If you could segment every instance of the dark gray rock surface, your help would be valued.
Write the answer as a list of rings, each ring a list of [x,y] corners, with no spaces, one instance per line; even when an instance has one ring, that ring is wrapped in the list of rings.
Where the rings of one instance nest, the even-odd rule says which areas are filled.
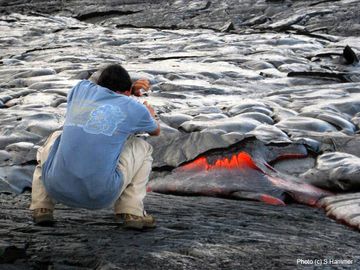
[[[28,207],[30,194],[26,193],[19,196],[1,194],[0,231],[1,238],[18,247],[26,247],[26,258],[17,260],[14,264],[0,265],[0,269],[46,269],[57,269],[314,269],[312,265],[297,264],[297,259],[349,259],[354,261],[351,265],[332,266],[326,269],[358,269],[360,265],[360,254],[358,250],[358,232],[344,226],[326,217],[322,210],[298,205],[290,205],[286,207],[271,206],[260,203],[204,197],[183,197],[150,193],[146,200],[147,209],[158,218],[158,228],[153,231],[141,232],[125,231],[119,224],[114,222],[112,210],[91,211],[69,208],[59,205],[55,212],[56,224],[54,228],[37,227],[32,224]]]
[[[300,0],[286,1],[216,0],[203,1],[193,0],[173,0],[169,1],[163,0],[150,1],[138,0],[116,0],[91,2],[86,5],[80,0],[63,1],[59,0],[36,0],[32,1],[22,0],[16,1],[3,1],[0,11],[7,12],[23,12],[27,13],[36,12],[48,14],[57,14],[75,17],[84,21],[99,23],[106,25],[115,25],[119,27],[127,26],[149,28],[178,29],[186,28],[191,29],[197,28],[212,29],[219,31],[248,32],[277,31],[282,32],[291,31],[323,38],[327,40],[333,40],[333,37],[327,34],[348,36],[360,34],[360,25],[358,21],[360,6],[359,1],[324,1],[314,0],[308,1]]]
[[[31,175],[36,162],[35,155],[37,149],[51,132],[61,128],[64,120],[67,93],[79,80],[89,78],[93,72],[106,63],[122,63],[134,79],[145,77],[153,84],[152,92],[140,101],[148,100],[156,109],[162,121],[163,136],[148,139],[155,147],[154,178],[168,175],[170,170],[205,153],[222,155],[243,146],[255,159],[266,161],[290,179],[316,167],[316,157],[327,152],[341,152],[353,155],[347,161],[356,163],[360,155],[359,131],[360,99],[360,66],[349,53],[348,45],[355,55],[359,53],[359,1],[247,1],[142,1],[138,0],[91,2],[84,5],[84,1],[62,1],[19,0],[2,2],[0,8],[0,186],[2,192],[21,192],[31,186]],[[144,234],[123,231],[113,222],[110,210],[91,212],[60,207],[57,212],[58,222],[56,229],[37,228],[31,224],[28,211],[29,197],[28,193],[18,196],[1,193],[1,232],[4,239],[21,248],[28,243],[26,259],[4,269],[54,266],[55,269],[79,269],[83,268],[176,269],[252,268],[303,269],[305,265],[296,265],[296,258],[322,258],[353,259],[356,265],[348,268],[358,269],[357,233],[326,218],[320,210],[294,205],[281,208],[255,203],[198,197],[178,197],[150,194],[148,200],[149,209],[160,219],[160,229]],[[355,194],[340,209],[345,210],[347,223],[359,229],[360,219],[350,217],[360,213],[356,205],[358,198]],[[342,164],[332,163],[330,170],[338,170]],[[333,211],[334,217],[342,220],[341,211]]]

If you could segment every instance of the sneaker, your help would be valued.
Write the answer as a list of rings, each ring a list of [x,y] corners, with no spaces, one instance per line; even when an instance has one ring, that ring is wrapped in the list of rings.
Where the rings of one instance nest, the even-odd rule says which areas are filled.
[[[45,208],[38,208],[33,211],[33,220],[36,225],[45,226],[52,226],[54,222],[53,214],[53,210]]]
[[[156,222],[154,217],[150,215],[140,216],[133,215],[131,214],[124,213],[122,214],[116,214],[116,219],[124,220],[123,221],[123,228],[130,229],[134,229],[138,230],[155,228],[156,226]]]

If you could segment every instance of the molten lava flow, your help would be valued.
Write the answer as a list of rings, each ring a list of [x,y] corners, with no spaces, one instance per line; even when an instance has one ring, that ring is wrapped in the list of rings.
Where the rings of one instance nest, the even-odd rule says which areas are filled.
[[[261,201],[267,204],[272,205],[278,205],[285,206],[286,204],[281,200],[277,198],[266,194],[262,194],[259,199]]]
[[[189,163],[181,167],[180,171],[197,171],[206,170],[206,171],[226,169],[228,170],[239,169],[249,167],[254,169],[258,169],[258,168],[252,159],[250,155],[245,152],[241,152],[233,155],[230,159],[226,158],[217,159],[214,164],[209,164],[206,157],[200,157]]]
[[[270,180],[274,186],[287,190],[287,193],[294,199],[298,202],[312,206],[317,206],[317,202],[323,197],[328,196],[335,195],[330,192],[321,189],[306,183],[300,183],[289,181],[276,177],[270,176],[268,174],[268,180]]]

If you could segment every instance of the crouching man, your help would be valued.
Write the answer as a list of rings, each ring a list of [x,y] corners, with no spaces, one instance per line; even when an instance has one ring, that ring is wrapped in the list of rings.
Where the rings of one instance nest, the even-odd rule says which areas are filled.
[[[150,228],[155,227],[155,219],[144,211],[143,200],[146,195],[146,185],[151,171],[152,159],[152,147],[144,140],[133,135],[139,132],[145,132],[153,136],[159,135],[160,129],[154,109],[146,103],[142,104],[129,96],[134,95],[139,97],[141,89],[148,90],[150,83],[146,80],[138,80],[133,84],[127,71],[119,65],[110,65],[100,72],[96,84],[88,79],[80,82],[69,92],[66,116],[63,131],[56,131],[48,138],[43,147],[39,148],[37,155],[38,164],[34,173],[32,189],[32,199],[30,208],[33,212],[34,223],[41,225],[51,225],[53,221],[53,211],[55,202],[59,202],[72,207],[95,209],[105,208],[113,204],[115,209],[115,218],[123,221],[123,227],[137,229]]]

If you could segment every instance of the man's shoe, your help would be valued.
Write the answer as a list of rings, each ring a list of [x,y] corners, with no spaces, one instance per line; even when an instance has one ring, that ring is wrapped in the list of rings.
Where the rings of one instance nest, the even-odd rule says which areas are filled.
[[[156,222],[154,217],[150,215],[140,216],[125,213],[123,214],[116,214],[116,219],[120,219],[123,220],[123,228],[129,229],[133,229],[138,230],[155,228],[156,226]]]
[[[33,211],[33,220],[36,225],[45,226],[51,226],[54,224],[53,211],[53,210],[45,208],[38,208]]]

